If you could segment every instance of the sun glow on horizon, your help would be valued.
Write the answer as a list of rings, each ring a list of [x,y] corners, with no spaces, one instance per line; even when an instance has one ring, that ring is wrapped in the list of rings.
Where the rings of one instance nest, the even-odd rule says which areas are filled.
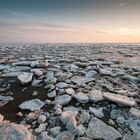
[[[61,2],[45,0],[36,1],[36,0],[24,1],[20,2],[16,0],[11,1],[0,1],[0,42],[140,42],[140,20],[139,16],[140,10],[140,1],[136,0],[131,1],[129,0],[111,0],[113,1],[107,0],[102,1],[96,0],[70,0],[72,1],[62,0]]]

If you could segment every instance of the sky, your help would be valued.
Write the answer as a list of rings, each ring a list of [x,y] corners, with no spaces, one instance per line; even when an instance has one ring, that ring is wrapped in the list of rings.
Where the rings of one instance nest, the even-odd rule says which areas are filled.
[[[7,42],[28,43],[26,42],[32,43],[63,42],[61,43],[74,42],[89,42],[87,43],[96,42],[111,42],[115,43],[120,42],[140,42],[140,0],[0,0],[0,42]]]

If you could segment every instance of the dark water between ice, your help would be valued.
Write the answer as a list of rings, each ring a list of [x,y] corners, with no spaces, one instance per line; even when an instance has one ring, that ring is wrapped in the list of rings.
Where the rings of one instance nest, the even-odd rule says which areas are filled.
[[[29,84],[25,86],[21,85],[18,80],[14,80],[16,79],[16,77],[14,78],[8,78],[4,80],[7,81],[13,81],[15,82],[10,82],[11,86],[9,89],[4,92],[1,92],[0,94],[6,96],[6,95],[8,92],[12,92],[14,94],[12,95],[8,95],[11,96],[15,99],[14,100],[9,102],[9,103],[4,106],[0,108],[0,112],[3,116],[4,114],[5,119],[9,120],[13,122],[20,123],[22,121],[26,114],[27,114],[31,111],[26,110],[22,110],[17,107],[22,103],[22,102],[33,99],[37,99],[36,98],[41,100],[44,101],[51,98],[48,98],[47,95],[47,90],[42,86],[34,87]],[[86,110],[90,108],[88,107],[93,105],[90,103],[86,103],[88,104],[79,104],[78,107],[82,107],[81,108]],[[104,111],[105,116],[101,119],[105,122],[108,122],[109,118],[109,113],[108,111]],[[77,103],[75,99],[71,99],[73,100],[67,105],[65,106],[72,106],[76,107],[76,103]],[[54,106],[45,106],[43,109],[44,111],[49,112],[52,107]],[[17,115],[15,114],[19,112],[22,112],[24,116],[22,117],[17,116]],[[32,93],[35,91],[39,92],[37,96],[33,96]],[[101,101],[100,106],[104,106],[106,103],[107,102],[102,103]],[[26,90],[23,90],[24,89]]]
[[[30,112],[28,111],[24,111],[19,109],[18,107],[22,102],[33,99],[37,98],[43,101],[45,101],[47,98],[47,94],[46,90],[42,87],[33,87],[29,84],[25,86],[20,85],[19,81],[17,80],[14,82],[9,83],[11,84],[11,85],[10,89],[6,90],[6,91],[1,93],[1,95],[5,95],[10,91],[14,94],[12,95],[8,95],[11,96],[15,99],[12,101],[11,101],[7,104],[1,108],[0,109],[0,113],[3,114],[6,119],[16,122],[14,121],[18,122],[21,121],[22,117],[20,117],[16,116],[16,113],[20,112],[20,111],[24,113],[24,114]],[[35,90],[36,91],[39,93],[37,96],[33,96],[32,94]],[[16,77],[14,78],[10,78],[4,79],[7,81],[11,80],[15,80],[16,78]],[[22,90],[25,88],[27,88],[26,90]]]

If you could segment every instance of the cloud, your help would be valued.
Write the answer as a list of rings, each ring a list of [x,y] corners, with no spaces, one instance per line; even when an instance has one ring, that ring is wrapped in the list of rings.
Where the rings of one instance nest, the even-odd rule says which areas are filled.
[[[71,26],[55,24],[50,23],[36,22],[28,22],[20,23],[4,22],[0,22],[0,30],[3,29],[3,31],[7,32],[8,31],[15,31],[15,30],[22,33],[23,31],[24,33],[28,31],[28,32],[30,31],[34,32],[47,33],[45,34],[49,33],[53,34],[54,33],[63,33],[67,32],[72,33],[79,33],[96,34],[106,34],[107,32],[102,31],[98,30],[90,29],[82,27]]]
[[[96,42],[96,41],[101,42],[115,41],[120,39],[120,41],[123,40],[123,41],[127,40],[131,40],[132,36],[130,36],[130,32],[131,32],[135,33],[136,29],[135,30],[129,29],[125,27],[120,28],[117,30],[112,31],[112,32],[108,30],[100,30],[92,28],[81,27],[62,25],[50,23],[40,22],[26,22],[22,23],[4,22],[0,22],[0,41],[4,41],[23,42],[93,42],[91,41]],[[129,37],[126,37],[126,34],[127,36],[129,32]],[[133,35],[133,39],[134,41],[134,37]],[[140,31],[137,32],[140,33]],[[139,40],[139,38],[136,39]]]
[[[119,5],[117,6],[122,8],[128,6],[126,3],[122,2],[118,4]]]
[[[75,42],[79,41],[85,42],[89,42],[87,41],[91,40],[97,36],[104,35],[108,33],[106,32],[92,29],[88,28],[72,26],[62,25],[50,23],[36,22],[26,22],[22,23],[4,22],[0,22],[0,41],[17,42],[48,42],[46,41],[53,42]]]
[[[2,15],[5,15],[9,17],[16,17],[20,18],[18,17],[27,18],[25,19],[33,18],[33,15],[30,15],[28,12],[28,14],[24,12],[25,13],[22,12],[10,10],[9,9],[7,10],[3,9],[1,10],[0,8],[0,12],[4,14]]]

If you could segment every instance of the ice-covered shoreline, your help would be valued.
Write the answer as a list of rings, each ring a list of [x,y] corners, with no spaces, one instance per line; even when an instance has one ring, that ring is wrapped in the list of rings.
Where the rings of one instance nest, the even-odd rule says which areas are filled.
[[[99,139],[112,140],[119,139],[126,140],[131,138],[137,140],[140,136],[139,132],[140,128],[139,124],[140,122],[140,44],[66,44],[33,44],[29,45],[13,46],[0,45],[0,113],[2,114],[0,117],[0,130],[2,129],[6,131],[7,125],[11,125],[10,129],[6,136],[10,135],[13,128],[18,126],[11,124],[7,124],[5,121],[7,120],[24,125],[29,129],[23,131],[31,131],[25,135],[18,131],[22,139],[33,139],[31,138],[42,140],[49,139],[64,140],[64,138],[71,140],[77,139],[82,140]],[[0,137],[2,134],[0,131]]]

